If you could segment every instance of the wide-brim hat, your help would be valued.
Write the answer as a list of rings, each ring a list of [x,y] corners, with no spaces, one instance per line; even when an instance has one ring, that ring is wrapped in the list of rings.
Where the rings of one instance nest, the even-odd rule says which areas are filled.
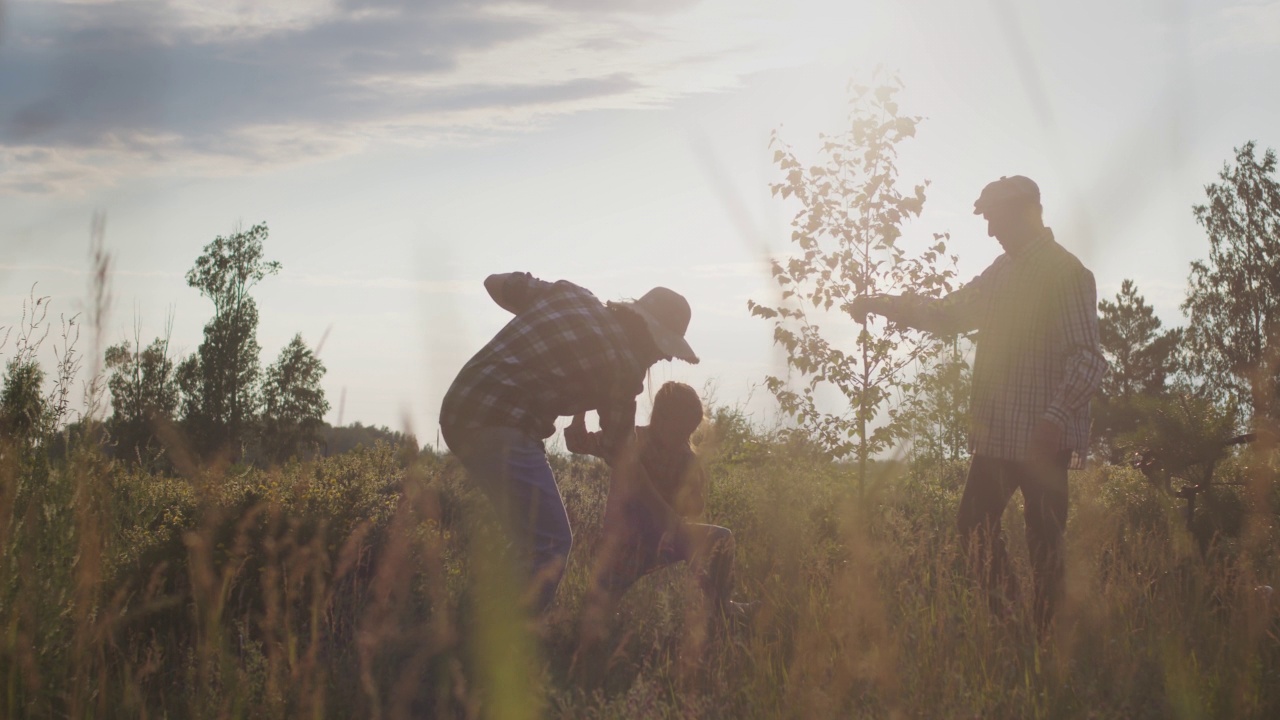
[[[1038,205],[1040,201],[1040,191],[1037,184],[1026,176],[1017,175],[1013,176],[1003,176],[999,179],[988,184],[984,187],[979,197],[974,203],[974,215],[985,215],[992,208],[1014,204],[1031,204]]]
[[[636,300],[630,301],[620,301],[615,304],[634,312],[644,319],[655,344],[663,354],[683,360],[691,364],[697,364],[699,359],[684,337],[691,318],[691,309],[685,298],[677,292],[664,287],[655,287]]]

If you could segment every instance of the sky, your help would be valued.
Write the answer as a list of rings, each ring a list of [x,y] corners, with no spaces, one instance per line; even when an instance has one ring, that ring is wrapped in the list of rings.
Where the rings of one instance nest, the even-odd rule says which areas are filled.
[[[900,78],[902,112],[923,117],[916,136],[899,147],[902,187],[930,181],[923,215],[903,228],[908,240],[949,231],[962,280],[978,274],[999,252],[971,205],[984,184],[1002,175],[1025,174],[1040,184],[1047,225],[1096,275],[1100,297],[1110,297],[1130,277],[1168,325],[1178,325],[1190,261],[1207,257],[1208,243],[1191,210],[1237,146],[1280,147],[1280,1],[1166,0],[1043,2],[924,0],[531,0],[495,3],[464,0],[219,0],[0,0],[0,325],[17,325],[27,295],[50,296],[55,315],[87,307],[90,220],[102,211],[113,271],[108,321],[80,339],[82,353],[138,335],[147,343],[172,321],[171,346],[177,356],[194,352],[213,306],[185,283],[184,274],[212,239],[264,221],[271,230],[264,251],[284,269],[255,287],[265,367],[297,332],[321,354],[332,423],[360,422],[410,430],[433,445],[438,405],[454,374],[506,321],[481,287],[487,274],[517,270],[579,283],[603,299],[633,298],[660,284],[684,293],[694,310],[688,337],[702,363],[660,363],[650,375],[653,386],[671,378],[714,390],[715,400],[769,423],[776,413],[760,381],[784,370],[768,323],[748,316],[746,301],[773,299],[767,259],[786,255],[794,206],[772,196],[771,132],[813,159],[819,132],[839,132],[847,116],[849,81],[869,82],[878,66]]]

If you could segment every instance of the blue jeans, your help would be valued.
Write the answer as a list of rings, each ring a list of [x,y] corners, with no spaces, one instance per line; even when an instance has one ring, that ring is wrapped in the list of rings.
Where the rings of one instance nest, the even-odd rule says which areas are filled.
[[[516,551],[528,579],[533,612],[540,613],[550,606],[563,575],[572,544],[572,535],[565,507],[547,459],[543,442],[516,428],[498,427],[482,427],[446,432],[446,442],[462,463],[471,478],[491,501]]]

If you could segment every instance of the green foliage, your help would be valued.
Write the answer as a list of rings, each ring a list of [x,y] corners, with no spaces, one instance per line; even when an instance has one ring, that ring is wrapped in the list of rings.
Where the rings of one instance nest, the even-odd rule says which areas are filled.
[[[1117,542],[1136,541],[1140,538],[1150,542],[1168,543],[1179,531],[1174,505],[1175,501],[1170,494],[1153,492],[1149,479],[1137,468],[1126,465],[1105,465],[1100,470],[1102,491],[1099,499],[1117,526]]]
[[[1280,417],[1280,408],[1274,386],[1280,367],[1280,236],[1280,184],[1276,177],[1276,153],[1269,149],[1258,159],[1252,140],[1236,150],[1234,165],[1226,162],[1219,175],[1220,182],[1206,186],[1207,203],[1194,208],[1195,217],[1209,237],[1209,260],[1192,262],[1189,293],[1182,307],[1190,319],[1186,334],[1189,363],[1213,390],[1247,410],[1255,421]]]
[[[1099,334],[1100,346],[1109,363],[1110,371],[1103,381],[1099,392],[1108,397],[1130,397],[1142,394],[1160,394],[1165,391],[1168,379],[1177,371],[1177,355],[1181,332],[1179,328],[1161,332],[1162,322],[1139,293],[1134,281],[1125,279],[1113,302],[1103,298],[1099,303]]]
[[[262,390],[263,404],[261,442],[266,453],[276,462],[281,462],[302,452],[316,452],[320,443],[320,430],[324,426],[323,417],[330,407],[320,383],[325,373],[325,366],[297,333],[283,350],[277,362],[268,367]]]
[[[168,353],[168,337],[157,338],[144,349],[137,337],[133,343],[123,341],[106,349],[104,356],[104,370],[108,373],[107,386],[111,399],[112,413],[106,424],[117,456],[151,466],[157,463],[163,451],[163,444],[157,436],[157,426],[173,422],[179,401],[179,389],[175,366]]]
[[[935,298],[948,290],[955,271],[945,268],[948,236],[934,234],[932,244],[912,254],[901,240],[903,225],[921,213],[925,200],[925,183],[903,192],[898,189],[897,146],[915,134],[920,117],[901,115],[895,97],[901,85],[895,81],[873,88],[854,86],[848,128],[837,135],[821,135],[817,163],[806,166],[774,132],[770,144],[784,180],[771,186],[774,195],[794,200],[800,206],[792,221],[791,240],[799,254],[772,262],[772,275],[782,294],[777,305],[748,301],[750,313],[774,324],[774,341],[787,351],[787,369],[805,379],[797,390],[782,377],[767,377],[766,384],[786,415],[794,420],[798,430],[832,457],[854,456],[860,463],[859,481],[865,478],[867,459],[904,437],[905,426],[894,414],[895,393],[909,388],[901,370],[937,352],[938,344],[914,332],[891,323],[879,328],[857,325],[866,319],[854,310],[853,300],[875,294],[905,291]],[[824,408],[830,402],[842,406],[832,412]]]
[[[231,317],[214,317],[204,328],[204,338],[195,355],[189,357],[179,366],[177,375],[186,413],[183,418],[188,434],[205,454],[229,450],[237,457],[241,454],[259,410],[260,399],[258,381],[261,370],[259,361],[260,347],[256,339],[258,312],[251,302]]]
[[[12,693],[0,702],[5,717],[84,715],[131,717],[153,714],[183,717],[293,717],[299,708],[323,708],[326,675],[340,673],[333,697],[357,705],[361,692],[352,654],[355,628],[378,601],[371,569],[401,541],[387,537],[398,513],[406,512],[407,498],[432,481],[443,495],[444,483],[402,470],[391,448],[384,445],[309,465],[291,465],[272,472],[242,468],[225,475],[208,474],[195,482],[158,475],[105,459],[90,446],[76,449],[66,463],[16,465],[0,455],[0,540],[0,604],[7,620],[24,628],[0,647],[0,671]],[[409,569],[425,557],[403,553],[395,559],[405,582],[421,582],[422,574]],[[424,542],[437,543],[441,535],[438,505],[434,527],[411,525]],[[421,602],[420,587],[405,598]]]
[[[1100,453],[1113,462],[1119,462],[1123,452],[1118,442],[1119,437],[1132,433],[1145,423],[1144,409],[1151,406],[1139,399],[1162,396],[1166,393],[1169,380],[1178,369],[1178,354],[1182,336],[1182,329],[1161,330],[1162,323],[1137,289],[1133,281],[1125,279],[1114,302],[1104,299],[1099,302],[1099,325],[1100,347],[1108,361],[1109,370],[1093,403],[1093,440]]]
[[[969,406],[972,378],[971,368],[967,359],[973,343],[955,336],[949,343],[949,349],[925,361],[917,372],[912,383],[914,392],[905,399],[898,416],[904,424],[911,440],[910,457],[912,461],[932,465],[946,461],[958,461],[968,457]]]
[[[739,408],[712,404],[707,418],[695,433],[692,439],[700,456],[706,460],[725,465],[746,464],[762,461],[769,455],[771,446],[770,440],[753,427],[748,416]]]
[[[407,465],[409,461],[416,459],[421,449],[415,436],[398,431],[394,431],[386,427],[366,426],[357,421],[345,426],[331,426],[326,424],[320,431],[321,441],[327,455],[340,455],[359,447],[372,448],[379,442],[385,443],[396,450],[397,455]]]
[[[61,464],[0,462],[0,603],[8,630],[0,644],[0,713],[7,717],[475,717],[504,702],[535,716],[641,718],[926,717],[1061,717],[1273,716],[1280,707],[1280,614],[1253,589],[1280,574],[1273,548],[1280,538],[1274,507],[1246,492],[1224,495],[1219,533],[1234,533],[1237,550],[1205,563],[1188,541],[1173,498],[1150,490],[1135,469],[1110,467],[1073,475],[1069,540],[1073,591],[1054,645],[1038,645],[1020,622],[991,619],[971,583],[954,528],[965,463],[915,464],[905,477],[877,463],[861,496],[849,485],[850,468],[754,431],[736,412],[711,410],[723,452],[711,457],[707,520],[735,531],[739,598],[761,601],[751,627],[708,635],[695,614],[698,583],[678,565],[646,576],[626,595],[599,651],[581,651],[582,610],[608,488],[607,469],[599,462],[553,456],[576,541],[558,601],[535,636],[542,653],[514,661],[508,646],[485,645],[497,622],[512,641],[534,642],[519,616],[494,616],[516,598],[492,595],[479,578],[501,572],[484,540],[496,529],[491,510],[451,460],[425,456],[406,469],[390,446],[266,470],[201,468],[190,480],[157,475],[78,448]],[[525,690],[515,699],[492,682],[505,676]],[[1008,536],[1019,543],[1020,515],[1010,512]]]
[[[246,230],[234,233],[228,237],[219,236],[205,247],[186,277],[188,284],[214,303],[216,317],[234,317],[245,304],[253,302],[247,293],[252,287],[269,275],[277,274],[281,268],[279,261],[268,261],[264,259],[263,243],[269,237],[266,223],[259,223]]]
[[[264,260],[263,243],[269,234],[265,223],[227,237],[219,236],[205,248],[186,277],[188,284],[214,303],[215,315],[204,328],[204,339],[196,353],[182,362],[178,369],[178,379],[183,398],[183,420],[189,435],[203,454],[231,451],[234,458],[241,456],[259,412],[260,347],[256,338],[259,315],[249,290],[266,276],[278,273],[281,263]]]
[[[1157,399],[1132,439],[1160,456],[1170,473],[1212,451],[1218,472],[1197,516],[1193,538],[1209,537],[1217,553],[1197,553],[1171,495],[1153,492],[1136,469],[1110,466],[1072,475],[1068,551],[1072,590],[1052,644],[1038,644],[1020,618],[991,618],[973,586],[953,524],[966,464],[940,455],[912,463],[870,463],[856,470],[804,436],[761,433],[740,410],[714,407],[697,440],[712,479],[706,520],[734,530],[739,597],[761,602],[751,626],[710,631],[699,612],[697,583],[682,566],[654,572],[628,593],[596,651],[582,649],[583,609],[600,539],[609,476],[599,461],[552,456],[576,541],[556,605],[534,630],[517,612],[509,556],[488,505],[451,458],[420,451],[412,438],[356,426],[348,436],[394,435],[401,442],[265,469],[217,463],[186,465],[179,479],[103,455],[90,419],[62,453],[0,453],[0,716],[241,718],[528,716],[646,718],[907,717],[1005,717],[1276,717],[1280,707],[1280,606],[1258,589],[1280,577],[1280,497],[1269,447],[1233,458],[1220,447],[1235,423],[1229,413],[1202,398],[1181,394]],[[136,390],[175,382],[162,352],[123,343],[108,353],[125,399],[173,396]],[[306,387],[323,369],[298,337],[269,373],[283,387]],[[67,345],[54,379],[71,377],[76,365]],[[323,397],[303,392],[295,407],[320,408]],[[1021,518],[1009,512],[1007,534],[1018,544]],[[849,478],[866,477],[866,492],[853,492]],[[200,355],[186,372],[201,383]],[[953,391],[959,378],[939,378]]]
[[[16,357],[6,363],[2,389],[0,389],[0,433],[27,445],[36,442],[51,430],[52,415],[43,391],[45,373],[39,364],[32,360],[24,361]]]
[[[1231,411],[1207,399],[1183,392],[1163,397],[1140,397],[1133,401],[1144,422],[1131,432],[1118,438],[1119,447],[1143,455],[1145,472],[1157,485],[1169,492],[1176,477],[1194,484],[1211,481],[1213,467],[1230,453],[1231,448],[1226,444],[1234,435],[1236,419]]]
[[[0,327],[0,351],[13,342],[0,385],[0,439],[23,450],[30,450],[50,439],[70,412],[70,393],[81,361],[75,347],[79,332],[78,316],[61,316],[61,346],[55,344],[52,349],[56,361],[52,375],[46,372],[39,362],[38,355],[52,329],[46,318],[51,306],[49,296],[36,297],[34,286],[24,302],[21,319],[17,326]]]

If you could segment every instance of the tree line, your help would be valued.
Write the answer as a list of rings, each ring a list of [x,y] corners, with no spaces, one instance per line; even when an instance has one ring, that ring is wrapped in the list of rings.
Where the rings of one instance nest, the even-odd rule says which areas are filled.
[[[1125,280],[1115,298],[1100,302],[1100,342],[1112,368],[1094,404],[1098,455],[1116,462],[1135,450],[1153,449],[1182,465],[1218,457],[1230,435],[1247,431],[1273,448],[1280,412],[1276,383],[1280,369],[1280,184],[1276,176],[1277,157],[1274,148],[1259,152],[1253,140],[1235,149],[1234,157],[1223,164],[1216,181],[1205,186],[1206,201],[1191,210],[1209,242],[1209,258],[1191,263],[1186,295],[1181,307],[1187,321],[1184,327],[1165,328],[1132,280]]]
[[[109,397],[110,411],[97,430],[113,456],[155,469],[171,467],[175,461],[220,459],[270,465],[321,451],[328,428],[323,419],[330,407],[321,384],[326,366],[297,333],[264,371],[257,334],[260,313],[251,291],[259,282],[280,272],[281,263],[266,259],[263,246],[269,231],[264,223],[215,239],[205,247],[184,279],[213,305],[213,315],[204,326],[203,340],[193,354],[175,359],[170,349],[171,319],[164,333],[145,345],[136,325],[133,338],[107,347],[103,356],[104,384],[92,379],[87,395],[91,406],[101,393]],[[49,378],[36,353],[49,334],[48,299],[33,294],[25,304],[21,324],[0,334],[0,349],[12,340],[12,353],[5,365],[0,401],[0,432],[29,445],[51,436],[67,414],[66,399],[79,364],[74,348],[79,329],[77,317],[62,318],[63,342],[53,350],[60,361],[55,378]],[[87,430],[86,421],[71,424],[71,432]],[[44,390],[51,379],[54,390]]]

